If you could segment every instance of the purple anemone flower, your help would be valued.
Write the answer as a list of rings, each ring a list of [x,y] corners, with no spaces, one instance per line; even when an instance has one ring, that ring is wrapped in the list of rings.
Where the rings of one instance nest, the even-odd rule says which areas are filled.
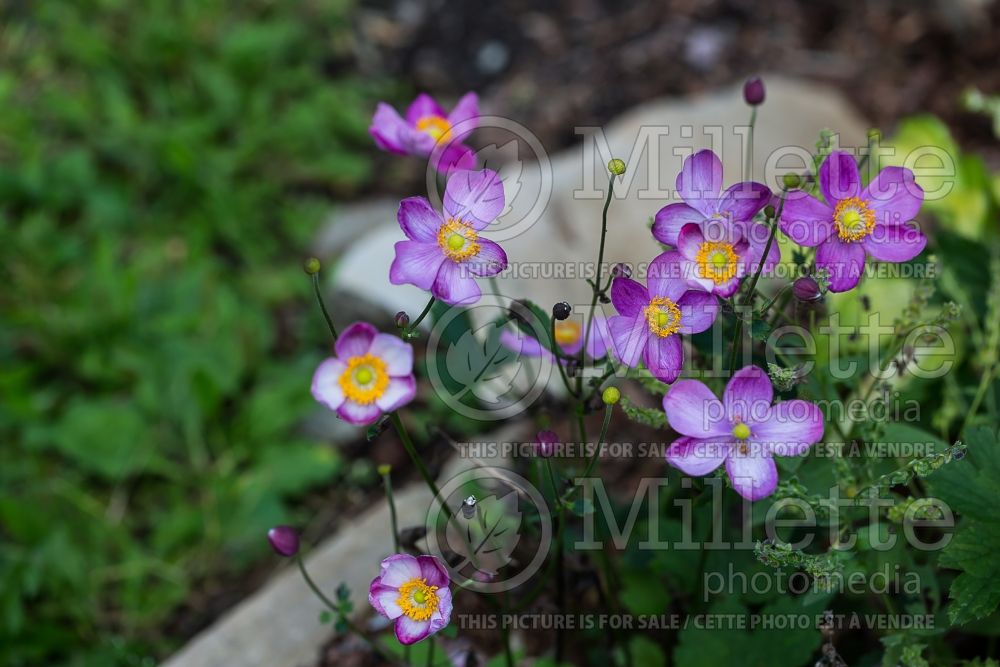
[[[380,333],[370,323],[358,322],[346,328],[335,342],[335,356],[322,362],[313,375],[311,391],[316,400],[335,411],[340,418],[354,425],[367,425],[376,421],[382,414],[391,412],[411,401],[415,395],[416,385],[413,373],[413,351],[411,345],[390,334]]]
[[[742,235],[741,228],[723,223],[717,220],[710,220],[700,225],[690,223],[683,226],[679,234],[676,246],[681,258],[681,271],[690,286],[701,289],[724,298],[729,297],[737,291],[741,280],[749,273],[752,260],[751,245]]]
[[[712,150],[704,149],[688,157],[676,179],[676,189],[684,202],[666,205],[656,213],[652,230],[653,236],[662,243],[678,247],[681,232],[685,225],[694,224],[700,227],[708,240],[717,244],[726,244],[735,255],[735,243],[742,238],[749,246],[745,254],[750,260],[749,270],[754,272],[763,255],[770,233],[767,225],[753,221],[754,216],[770,202],[771,192],[765,185],[748,181],[734,184],[720,194],[723,180],[723,167],[720,159]],[[733,239],[714,241],[706,229],[710,221],[721,222],[734,230]],[[776,242],[772,244],[764,264],[764,271],[771,271],[780,260],[780,251]],[[726,251],[725,258],[735,261]]]
[[[659,380],[670,384],[677,378],[683,364],[683,348],[679,334],[697,333],[708,329],[714,321],[718,311],[718,302],[713,295],[703,291],[690,289],[686,281],[682,279],[681,255],[673,250],[657,256],[649,265],[646,288],[631,278],[618,277],[612,282],[611,299],[619,315],[608,320],[613,352],[621,362],[635,368],[641,359],[649,371]]]
[[[866,257],[885,262],[901,262],[911,260],[925,248],[926,238],[917,227],[907,224],[917,215],[923,200],[923,191],[915,182],[912,171],[899,167],[888,167],[880,171],[866,188],[862,188],[860,175],[854,158],[845,152],[836,151],[830,154],[819,169],[819,185],[826,203],[802,191],[789,193],[781,212],[780,227],[787,236],[802,246],[817,246],[815,266],[828,270],[830,292],[842,292],[855,288],[863,273]]]
[[[566,356],[573,357],[579,354],[586,338],[586,356],[592,359],[599,359],[605,356],[611,339],[606,318],[595,315],[589,337],[584,335],[584,325],[574,319],[555,321],[555,342]],[[515,332],[508,328],[501,332],[499,340],[503,345],[525,357],[543,357],[554,363],[556,357],[536,339],[522,332]]]
[[[453,172],[447,183],[443,200],[444,215],[436,212],[425,197],[405,198],[400,204],[397,216],[399,224],[409,240],[397,242],[395,248],[396,255],[390,269],[390,281],[394,284],[412,284],[429,291],[438,299],[449,304],[472,304],[480,298],[481,292],[475,278],[496,275],[507,267],[507,256],[499,245],[482,237],[479,233],[499,216],[505,205],[503,184],[495,170]]]
[[[778,474],[773,455],[804,455],[811,445],[820,440],[824,430],[823,415],[815,404],[802,400],[783,401],[772,406],[773,388],[770,379],[761,368],[750,365],[739,370],[728,383],[721,402],[706,385],[696,380],[682,380],[673,385],[663,399],[663,406],[670,426],[683,436],[669,446],[666,456],[667,462],[690,476],[706,476],[724,463],[734,489],[743,497],[754,501],[770,495],[778,483]]]
[[[452,610],[452,597],[449,587],[450,579],[445,568],[438,558],[427,554],[416,557],[406,554],[395,554],[381,561],[381,573],[371,582],[368,601],[378,613],[395,622],[395,634],[401,644],[410,645],[422,640],[445,627],[449,622]]]
[[[474,151],[462,142],[476,126],[479,117],[478,98],[474,93],[468,93],[459,100],[451,113],[446,113],[433,98],[426,94],[421,94],[410,104],[404,120],[392,107],[385,103],[378,103],[369,131],[379,149],[398,154],[432,158],[436,170],[447,173],[452,169],[473,169],[476,164]]]

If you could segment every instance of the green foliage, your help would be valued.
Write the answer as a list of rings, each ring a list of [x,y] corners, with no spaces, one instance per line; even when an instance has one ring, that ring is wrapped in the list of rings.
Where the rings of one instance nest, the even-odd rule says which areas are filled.
[[[335,193],[350,193],[369,175],[367,121],[374,102],[372,84],[351,78],[329,79],[325,72],[343,58],[344,2],[278,0],[229,3],[218,0],[88,0],[75,3],[7,3],[0,12],[5,32],[0,44],[0,265],[7,288],[0,293],[0,428],[6,451],[0,471],[0,664],[129,664],[172,648],[162,641],[173,611],[207,576],[233,575],[266,552],[265,529],[292,519],[287,500],[337,475],[341,463],[335,449],[296,432],[296,425],[313,406],[307,380],[320,355],[292,356],[290,350],[319,349],[322,325],[305,341],[293,339],[309,292],[298,262]]]
[[[1000,491],[1000,444],[994,431],[984,427],[977,427],[968,431],[968,461],[943,468],[930,479],[932,491],[962,517],[954,537],[942,553],[939,561],[942,566],[962,571],[952,584],[948,595],[952,601],[948,610],[951,623],[961,624],[990,615],[1000,603],[1000,562],[995,558],[1000,549],[1000,520],[993,509],[997,495]]]
[[[654,408],[647,408],[635,405],[629,398],[623,396],[620,402],[621,407],[628,418],[638,423],[655,428],[664,428],[667,424],[667,414],[662,410]]]

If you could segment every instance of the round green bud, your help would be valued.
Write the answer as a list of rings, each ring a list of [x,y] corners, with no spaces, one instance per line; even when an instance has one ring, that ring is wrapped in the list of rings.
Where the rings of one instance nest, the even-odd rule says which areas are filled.
[[[387,464],[381,464],[377,466],[377,471],[380,476],[388,476],[391,472],[391,465]]]
[[[881,139],[882,135],[881,131],[877,128],[872,128],[867,131],[867,138],[870,140],[876,141]]]
[[[611,174],[618,176],[623,175],[626,171],[626,165],[624,161],[615,157],[614,159],[610,160],[608,164],[608,168]]]
[[[767,205],[764,210],[766,217],[770,219],[774,218],[775,214],[775,208],[771,205]]]
[[[304,270],[307,274],[312,275],[319,273],[321,269],[321,264],[320,260],[314,257],[310,257],[305,261],[304,266]]]
[[[602,393],[602,399],[605,405],[613,405],[619,402],[621,395],[620,390],[614,386],[608,386]]]
[[[801,177],[797,174],[789,173],[783,176],[783,182],[785,189],[789,190],[793,190],[798,188],[801,182]]]

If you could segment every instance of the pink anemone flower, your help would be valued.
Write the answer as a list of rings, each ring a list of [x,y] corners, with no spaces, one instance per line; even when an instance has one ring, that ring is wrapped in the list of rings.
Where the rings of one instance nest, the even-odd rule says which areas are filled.
[[[427,554],[416,557],[406,554],[395,554],[381,561],[381,573],[371,582],[368,601],[379,614],[395,622],[395,634],[401,644],[410,645],[422,640],[445,627],[449,622],[452,610],[452,597],[449,587],[450,579],[445,568],[438,558]]]
[[[406,112],[405,119],[394,109],[386,103],[379,103],[373,116],[369,132],[380,149],[397,154],[432,158],[436,170],[446,173],[453,169],[471,169],[477,166],[473,150],[462,142],[475,127],[479,117],[478,98],[474,93],[469,93],[461,98],[450,113],[446,113],[434,99],[426,94],[420,94],[410,105]]]

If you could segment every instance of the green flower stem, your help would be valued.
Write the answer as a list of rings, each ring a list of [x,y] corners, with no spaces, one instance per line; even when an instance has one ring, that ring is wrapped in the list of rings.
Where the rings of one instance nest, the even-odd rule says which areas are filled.
[[[784,204],[786,191],[783,190],[777,210],[771,220],[771,228],[769,237],[762,253],[761,258],[742,303],[744,308],[752,303],[756,290],[757,285],[778,228],[778,224]],[[735,367],[738,360],[741,343],[743,324],[742,316],[737,311],[736,316],[736,327],[731,354],[729,368],[731,377],[735,372]]]
[[[417,318],[416,320],[411,323],[407,329],[407,332],[412,332],[416,330],[416,329],[426,316],[430,312],[431,308],[435,301],[435,297],[432,296],[427,303],[423,310]]]
[[[745,168],[744,172],[746,180],[752,180],[751,173],[752,167],[753,145],[754,130],[757,113],[757,107],[753,105],[752,109],[749,124],[746,159],[745,160]]]
[[[319,278],[319,273],[312,273],[312,279],[314,291],[316,298],[329,329],[334,341],[338,340],[338,333],[330,315],[328,311],[321,293]]]
[[[584,339],[583,344],[579,352],[580,375],[577,376],[577,396],[582,392],[582,374],[584,366],[584,357],[587,350],[597,303],[600,295],[600,287],[607,232],[607,215],[613,195],[613,187],[616,176],[612,174],[609,179],[608,186],[608,192],[602,212],[602,228],[595,279],[592,285],[593,295],[588,317],[585,323]]]
[[[349,630],[365,642],[373,652],[383,659],[395,665],[402,664],[386,652],[373,641],[332,601],[324,594],[308,573],[301,555],[297,553],[295,560],[302,577],[316,597],[323,602],[330,612],[337,616],[346,626]]]
[[[394,549],[394,553],[400,553],[399,535],[398,526],[397,512],[394,499],[390,475],[387,471],[383,476],[383,483],[386,496],[390,511],[391,525]]]
[[[390,419],[408,454],[420,473],[429,489],[430,489],[445,515],[450,519],[450,511],[437,486],[432,476],[416,450],[410,435],[401,420],[397,411],[390,414]]]
[[[592,473],[598,461],[600,455],[601,447],[606,437],[609,427],[613,410],[612,405],[606,405],[604,417],[600,434],[594,451],[581,478],[588,478]],[[571,500],[578,487],[573,485],[561,498],[559,503],[564,506]]]

